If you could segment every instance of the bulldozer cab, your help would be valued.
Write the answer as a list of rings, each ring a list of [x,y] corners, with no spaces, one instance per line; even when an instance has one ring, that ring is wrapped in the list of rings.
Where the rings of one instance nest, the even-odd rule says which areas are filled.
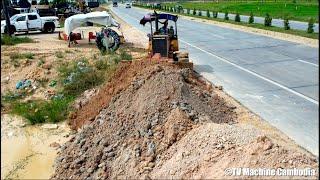
[[[173,56],[174,52],[179,50],[178,41],[177,26],[177,22],[178,16],[170,14],[166,14],[164,13],[158,14],[157,12],[153,12],[155,13],[145,15],[140,21],[140,24],[145,25],[146,23],[150,23],[151,33],[147,36],[149,36],[149,50],[152,56],[153,55],[157,53],[158,53],[163,57],[173,58]]]

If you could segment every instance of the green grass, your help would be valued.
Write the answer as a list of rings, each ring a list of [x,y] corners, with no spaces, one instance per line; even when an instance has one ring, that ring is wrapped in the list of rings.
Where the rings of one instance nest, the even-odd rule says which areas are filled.
[[[34,59],[34,56],[35,54],[28,52],[30,53],[22,53],[14,52],[16,53],[12,53],[9,55],[10,59],[14,60],[17,59],[21,59],[25,58],[30,59]]]
[[[11,37],[5,34],[1,36],[1,45],[14,45],[22,43],[32,43],[34,42],[31,38],[27,37],[17,37],[13,36]]]
[[[67,116],[69,105],[69,103],[74,99],[72,98],[66,98],[62,99],[55,99],[48,101],[42,101],[44,100],[38,101],[20,102],[16,102],[12,104],[12,108],[11,113],[19,115],[25,118],[32,124],[48,122],[52,122],[53,123],[58,122],[64,120]]]
[[[124,50],[120,49],[118,53],[114,52],[104,56],[101,55],[100,58],[93,63],[89,63],[87,59],[84,58],[74,61],[62,63],[58,69],[57,93],[55,97],[48,101],[44,100],[35,100],[23,101],[29,94],[25,91],[9,92],[1,96],[2,105],[8,106],[10,113],[22,116],[28,120],[32,124],[48,122],[55,123],[67,119],[69,112],[73,110],[70,104],[81,94],[86,90],[93,88],[105,82],[111,78],[117,67],[118,62],[123,59],[127,60],[131,60],[133,57]],[[44,82],[39,82],[47,84],[47,80]],[[42,65],[42,60],[38,60]]]
[[[284,19],[286,16],[290,20],[306,21],[307,22],[309,18],[314,18],[318,22],[319,7],[317,1],[314,1],[307,3],[307,1],[294,3],[291,1],[283,2],[285,1],[267,1],[263,3],[256,1],[242,1],[238,2],[228,1],[221,1],[217,2],[184,2],[180,3],[185,9],[189,8],[190,9],[197,8],[195,9],[200,10],[207,11],[205,10],[223,12],[229,11],[228,12],[233,14],[238,13],[241,15],[250,15],[251,12],[256,16],[264,17],[266,13],[270,14],[272,18],[279,18]],[[177,3],[163,3],[163,5],[173,6]]]
[[[267,27],[262,24],[258,24],[254,23],[250,24],[245,22],[236,22],[233,20],[227,20],[216,18],[209,18],[205,16],[200,16],[189,14],[183,14],[184,16],[188,16],[192,17],[205,19],[214,21],[223,22],[239,25],[244,26],[261,29],[267,30],[284,33],[300,36],[315,39],[319,39],[319,33],[307,33],[307,30],[304,31],[300,30],[294,30],[292,29],[288,30],[284,30],[284,28],[277,27],[271,26],[272,27]],[[150,8],[138,6],[140,7],[148,9]],[[172,13],[175,14],[177,13]]]
[[[100,85],[108,79],[114,71],[119,61],[119,54],[111,54],[113,55],[104,56],[103,55],[104,59],[96,60],[94,64],[90,64],[86,59],[82,59],[74,62],[68,65],[63,65],[58,69],[60,78],[60,83],[63,84],[63,93],[68,96],[77,96],[82,93],[86,90],[94,87]]]
[[[40,59],[38,61],[37,66],[39,67],[44,64],[45,64],[45,62],[44,57],[40,57]]]
[[[132,55],[130,54],[125,50],[122,50],[121,48],[120,53],[120,59],[123,60],[130,60],[128,61],[132,60]]]

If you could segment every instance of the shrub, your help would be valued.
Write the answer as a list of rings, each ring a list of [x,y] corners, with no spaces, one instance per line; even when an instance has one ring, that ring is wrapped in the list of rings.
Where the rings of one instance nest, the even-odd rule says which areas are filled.
[[[235,20],[235,22],[240,22],[241,21],[239,13],[236,13]]]
[[[21,53],[16,52],[12,53],[9,55],[11,60],[24,59],[22,58],[32,59],[34,58],[34,54],[29,52],[30,53]]]
[[[72,51],[70,50],[65,50],[65,53],[72,53]]]
[[[248,23],[250,24],[254,23],[254,17],[252,12],[251,11]]]
[[[229,20],[228,13],[229,12],[225,12],[225,15],[224,20]]]
[[[194,7],[193,11],[193,15],[196,15],[196,9]]]
[[[170,11],[173,12],[174,11],[173,7],[170,7]]]
[[[85,90],[90,89],[96,86],[101,84],[103,82],[103,78],[100,73],[92,68],[88,68],[88,70],[83,72],[82,71],[78,71],[73,75],[72,79],[73,80],[66,84],[65,84],[63,88],[63,92],[67,95],[74,96],[78,95],[85,91]]]
[[[57,58],[63,58],[64,57],[62,52],[61,51],[57,51],[55,54]]]
[[[45,64],[45,61],[43,57],[41,57],[38,62],[37,65],[39,67],[44,64]]]
[[[289,30],[290,28],[289,22],[288,18],[285,18],[284,21],[284,28],[285,30]]]
[[[95,67],[99,70],[105,70],[110,66],[107,60],[97,60],[95,63]]]
[[[202,10],[199,10],[198,12],[198,16],[202,16]]]
[[[22,59],[23,57],[23,55],[17,52],[14,52],[9,55],[9,56],[11,60]]]
[[[213,10],[212,15],[213,13],[213,18],[217,18],[218,14],[218,12],[214,12]]]
[[[64,95],[71,96],[73,97],[78,95],[85,91],[85,90],[90,89],[102,83],[104,79],[101,72],[90,66],[87,60],[84,59],[76,61],[69,65],[61,65],[58,70],[61,83],[63,84],[63,91]]]
[[[21,43],[33,43],[34,41],[28,37],[23,37],[23,38],[12,36],[14,37],[7,36],[9,35],[4,34],[1,38],[1,45],[15,45]]]
[[[265,16],[264,24],[266,27],[270,27],[272,24],[272,19],[268,13],[266,13],[266,18]]]
[[[206,14],[208,18],[210,17],[210,13],[208,9],[206,13]]]
[[[28,59],[34,59],[34,54],[29,52],[30,53],[25,53],[24,56],[25,57]]]
[[[313,18],[310,18],[308,22],[308,23],[307,33],[313,33],[314,31],[313,27],[314,29],[314,22]]]

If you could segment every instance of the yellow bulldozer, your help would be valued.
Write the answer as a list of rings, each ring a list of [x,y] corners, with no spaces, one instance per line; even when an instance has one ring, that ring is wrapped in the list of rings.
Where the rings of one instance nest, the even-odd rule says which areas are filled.
[[[150,23],[151,30],[151,34],[148,34],[149,40],[149,44],[148,49],[151,57],[156,54],[160,54],[161,56],[166,58],[171,59],[175,62],[180,62],[189,63],[189,59],[188,52],[183,52],[179,51],[179,44],[177,30],[177,24],[178,16],[170,14],[162,13],[157,13],[155,10],[154,13],[150,13],[145,15],[140,21],[141,25],[145,26],[146,23]],[[163,25],[160,29],[158,26],[162,24]]]

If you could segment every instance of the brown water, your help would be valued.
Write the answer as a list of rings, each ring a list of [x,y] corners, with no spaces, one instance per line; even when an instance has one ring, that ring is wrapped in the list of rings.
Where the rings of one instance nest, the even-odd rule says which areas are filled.
[[[70,130],[66,127],[64,123],[58,125],[58,129],[45,129],[38,125],[22,127],[21,126],[25,121],[19,117],[8,115],[1,115],[1,178],[28,179],[48,179],[54,171],[53,165],[58,149],[49,146],[51,143],[56,142],[62,145],[67,139],[65,135],[69,134]]]

